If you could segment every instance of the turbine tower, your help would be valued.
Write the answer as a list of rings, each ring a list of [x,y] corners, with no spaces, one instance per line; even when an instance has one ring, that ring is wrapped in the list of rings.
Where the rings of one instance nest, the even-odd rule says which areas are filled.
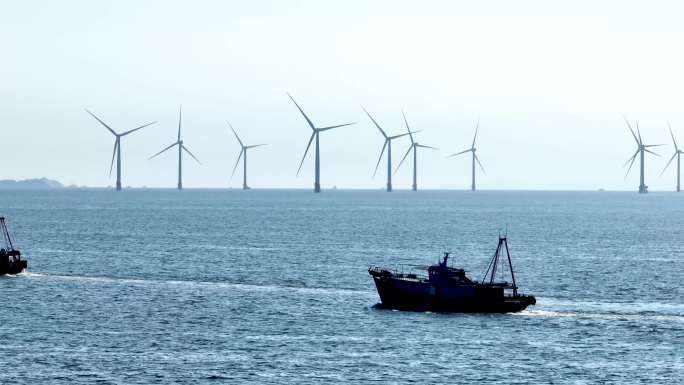
[[[116,156],[117,171],[116,190],[120,191],[122,186],[121,181],[121,138],[138,130],[156,123],[156,121],[154,122],[148,123],[125,132],[119,134],[109,126],[91,112],[85,108],[85,111],[89,114],[101,124],[109,130],[115,137],[115,141],[112,158],[110,166],[109,176],[111,177],[112,172],[115,158]]]
[[[320,161],[319,138],[320,132],[340,127],[351,125],[356,123],[348,123],[320,128],[316,127],[289,93],[287,94],[303,116],[313,131],[299,166],[297,173],[298,176],[314,137],[316,142],[315,147],[315,174],[314,193],[320,193]]]
[[[392,189],[392,159],[391,144],[392,140],[408,135],[410,133],[406,133],[392,136],[388,136],[385,132],[374,119],[365,108],[362,107],[364,111],[379,130],[385,139],[373,176],[374,178],[375,176],[386,147],[387,149],[387,184],[386,191],[391,193]]]
[[[638,125],[638,122],[636,122],[637,133],[635,133],[627,119],[623,116],[624,119],[633,137],[637,144],[637,149],[633,155],[625,162],[624,166],[626,166],[629,162],[629,166],[625,177],[628,175],[631,168],[636,159],[637,155],[641,156],[640,157],[640,178],[639,193],[648,193],[648,188],[645,184],[644,168],[645,152],[647,152],[657,156],[660,156],[647,148],[652,147],[661,146],[661,144],[651,145],[647,145],[643,144],[643,142]]]
[[[168,150],[175,146],[178,146],[178,182],[177,186],[178,190],[182,190],[182,151],[186,152],[196,161],[201,164],[199,160],[186,148],[182,139],[181,138],[181,127],[182,109],[182,105],[179,109],[179,113],[178,134],[177,141],[168,146],[152,156],[148,159],[156,158],[155,157]]]
[[[240,159],[244,153],[243,162],[243,190],[247,190],[250,189],[247,184],[247,150],[251,148],[255,148],[257,147],[264,146],[267,144],[249,145],[244,145],[243,143],[230,123],[230,122],[227,123],[234,134],[239,143],[241,147],[241,150],[238,157],[231,175],[231,179],[234,174],[239,164]]]
[[[471,191],[476,191],[476,172],[475,163],[477,162],[483,173],[486,173],[479,159],[476,154],[477,150],[475,146],[476,139],[479,128],[479,118],[476,125],[475,133],[472,144],[470,148],[460,152],[453,154],[447,157],[450,158],[462,154],[469,152],[473,153],[472,154],[472,178]]]
[[[420,144],[414,141],[413,137],[403,110],[402,109],[402,113],[406,126],[411,142],[411,144],[408,149],[406,153],[395,170],[395,175],[411,151],[413,151],[413,179],[412,190],[417,192],[417,149],[420,148],[432,149],[436,150],[437,148]]]
[[[677,160],[677,173],[676,192],[680,192],[680,172],[681,168],[680,157],[684,152],[680,149],[679,149],[669,123],[668,124],[669,130],[672,138],[675,149],[674,153],[661,173],[661,176],[673,161],[676,156]]]

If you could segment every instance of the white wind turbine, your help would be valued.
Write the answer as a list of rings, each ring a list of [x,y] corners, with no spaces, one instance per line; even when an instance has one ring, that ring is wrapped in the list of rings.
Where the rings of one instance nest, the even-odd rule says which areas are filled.
[[[387,184],[386,191],[391,193],[392,189],[392,147],[391,149],[392,140],[405,136],[409,135],[411,133],[405,133],[397,135],[392,136],[388,136],[385,132],[364,107],[363,109],[364,111],[379,130],[385,139],[373,176],[375,177],[381,160],[386,147],[387,149]],[[416,131],[412,133],[420,132]]]
[[[668,125],[675,149],[675,151],[673,155],[670,159],[661,173],[661,177],[666,170],[675,158],[677,158],[677,166],[676,187],[676,192],[680,192],[680,172],[681,168],[680,157],[684,152],[680,149],[679,149],[672,131],[672,130],[670,125],[668,121]]]
[[[636,135],[627,119],[623,116],[626,123],[637,144],[637,148],[634,154],[625,163],[623,167],[629,165],[628,169],[625,175],[626,178],[638,154],[640,157],[640,178],[639,193],[648,193],[648,186],[645,185],[645,153],[647,152],[657,156],[661,156],[647,148],[652,147],[662,146],[661,144],[651,145],[644,145],[639,129],[638,122],[636,122],[637,133]]]
[[[175,146],[178,146],[178,182],[177,187],[180,191],[182,188],[182,152],[184,151],[188,153],[194,160],[201,164],[199,160],[186,148],[182,139],[181,138],[181,129],[182,109],[182,105],[179,109],[179,113],[178,134],[177,141],[168,146],[152,156],[148,159],[151,159],[170,149]]]
[[[90,111],[86,109],[84,110],[89,114],[101,124],[109,130],[115,137],[115,141],[113,153],[110,168],[109,174],[111,178],[111,176],[115,158],[116,158],[117,169],[116,190],[120,191],[122,187],[121,178],[122,173],[121,164],[121,138],[145,127],[152,125],[157,122],[151,122],[119,134]]]
[[[412,190],[417,191],[417,148],[423,148],[436,150],[437,148],[420,144],[414,141],[412,134],[405,115],[402,110],[402,113],[410,139],[411,139],[411,144],[408,149],[406,153],[395,170],[395,174],[399,169],[411,151],[413,151],[413,177]]]
[[[475,165],[477,161],[477,163],[481,169],[483,173],[486,173],[479,159],[476,154],[477,149],[475,146],[477,136],[479,128],[479,118],[476,125],[474,137],[470,148],[467,149],[449,156],[447,157],[450,158],[462,154],[469,152],[473,153],[472,154],[472,177],[471,190],[474,191],[476,190],[476,169]]]
[[[335,128],[351,125],[356,123],[349,123],[325,127],[316,128],[312,122],[299,106],[290,94],[287,94],[303,116],[312,130],[313,131],[299,166],[297,173],[298,176],[312,142],[315,138],[316,145],[315,146],[315,174],[314,193],[320,193],[321,190],[320,185],[320,159],[319,136],[320,132],[326,131]]]
[[[243,189],[245,190],[249,189],[247,182],[247,150],[253,148],[259,147],[261,146],[265,146],[266,144],[249,145],[245,145],[241,140],[236,132],[230,123],[230,122],[227,123],[234,134],[239,143],[241,147],[241,150],[236,161],[234,168],[232,172],[231,177],[234,175],[237,168],[240,160],[242,156],[243,162]]]

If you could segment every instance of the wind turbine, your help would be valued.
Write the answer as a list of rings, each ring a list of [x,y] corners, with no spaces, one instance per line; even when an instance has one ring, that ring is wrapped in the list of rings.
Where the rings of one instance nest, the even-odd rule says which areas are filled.
[[[178,183],[177,187],[180,191],[182,188],[182,151],[186,152],[196,161],[201,164],[199,160],[186,148],[182,139],[181,138],[181,127],[182,109],[182,105],[179,109],[179,113],[178,134],[177,141],[168,146],[152,156],[148,159],[156,158],[155,157],[168,150],[175,146],[178,146]]]
[[[681,164],[680,161],[680,157],[684,152],[680,149],[679,149],[674,136],[671,127],[668,121],[668,125],[675,149],[674,153],[661,173],[661,176],[672,162],[676,156],[677,160],[677,177],[676,192],[680,192],[680,168]]]
[[[233,175],[234,175],[239,163],[241,157],[244,153],[243,162],[243,190],[250,189],[247,184],[247,150],[251,148],[255,148],[257,147],[264,146],[267,144],[249,145],[245,146],[230,123],[229,121],[228,124],[233,132],[241,147],[241,150],[238,157],[231,175],[231,179]]]
[[[117,171],[116,190],[120,191],[121,189],[121,138],[138,130],[156,123],[156,121],[149,123],[143,125],[119,134],[115,131],[109,126],[91,112],[85,108],[85,111],[110,131],[115,137],[115,143],[111,162],[110,167],[109,176],[111,177],[115,157],[116,157]]]
[[[315,174],[314,193],[320,193],[320,162],[319,139],[320,132],[340,127],[351,125],[356,123],[349,123],[325,127],[316,127],[289,93],[287,94],[303,116],[313,131],[299,166],[297,173],[298,176],[314,137],[316,142],[315,149]]]
[[[395,170],[395,174],[399,169],[402,164],[412,150],[413,150],[413,179],[412,190],[417,191],[417,148],[435,149],[436,151],[437,148],[420,144],[414,141],[413,137],[403,110],[402,109],[402,113],[406,126],[411,142],[411,144],[408,149],[406,153]]]
[[[643,144],[643,142],[638,125],[638,122],[636,122],[637,133],[636,135],[627,119],[623,116],[626,123],[637,144],[637,149],[633,155],[625,162],[624,167],[629,163],[629,167],[625,176],[626,177],[631,169],[632,166],[636,159],[637,155],[641,156],[640,157],[640,178],[639,193],[648,193],[648,186],[645,185],[644,174],[644,168],[645,152],[647,152],[657,156],[660,156],[647,148],[651,147],[662,146],[661,144],[651,145],[647,145]]]
[[[392,189],[392,151],[391,144],[392,140],[408,135],[410,133],[406,133],[392,136],[388,136],[385,132],[374,119],[365,108],[362,107],[364,111],[379,130],[385,139],[373,176],[375,177],[381,160],[386,147],[387,149],[387,186],[386,191],[391,193]]]
[[[469,152],[473,153],[472,154],[472,179],[471,190],[474,191],[476,190],[476,173],[475,162],[479,165],[483,173],[485,173],[484,169],[479,159],[476,154],[477,150],[475,146],[476,139],[479,128],[479,118],[476,125],[475,133],[472,144],[470,148],[460,152],[453,154],[447,157],[450,158],[462,154]]]

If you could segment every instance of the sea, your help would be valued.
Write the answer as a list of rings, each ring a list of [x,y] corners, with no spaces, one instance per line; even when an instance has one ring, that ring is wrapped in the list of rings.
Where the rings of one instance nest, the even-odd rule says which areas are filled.
[[[660,192],[641,195],[631,192],[438,191],[373,191],[331,190],[318,194],[302,190],[154,190],[66,190],[0,192],[0,214],[6,216],[16,245],[29,261],[28,272],[0,278],[2,305],[0,312],[0,384],[13,384],[633,384],[684,384],[684,194]],[[516,314],[446,314],[383,310],[367,268],[377,266],[421,273],[421,266],[435,264],[445,251],[451,252],[452,265],[465,268],[471,278],[482,279],[501,235],[507,236],[519,291],[536,296],[538,304]]]

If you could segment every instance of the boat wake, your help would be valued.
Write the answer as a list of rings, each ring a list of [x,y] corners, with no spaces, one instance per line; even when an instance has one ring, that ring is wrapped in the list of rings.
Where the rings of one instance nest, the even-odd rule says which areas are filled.
[[[31,274],[26,271],[28,270],[22,270],[22,272],[15,274],[5,274],[0,276],[0,279],[7,278],[17,278],[30,276],[28,275]]]
[[[598,320],[629,321],[648,321],[671,322],[679,322],[684,323],[684,311],[680,312],[665,311],[678,305],[664,304],[664,308],[659,311],[628,311],[645,304],[625,304],[626,310],[619,312],[611,310],[614,304],[610,303],[605,303],[605,309],[597,309],[601,303],[594,303],[596,306],[585,311],[572,310],[555,310],[527,309],[517,313],[509,313],[512,315],[526,317],[559,318],[592,319]]]
[[[303,281],[297,285],[269,284],[264,285],[238,282],[216,281],[182,280],[166,280],[120,277],[94,276],[76,275],[54,274],[35,272],[26,272],[26,271],[16,276],[21,276],[29,278],[37,278],[96,283],[103,283],[147,286],[151,285],[160,286],[168,286],[181,287],[185,286],[194,288],[201,287],[249,291],[273,292],[274,291],[291,291],[303,294],[309,294],[318,295],[323,294],[346,295],[353,296],[362,294],[367,295],[373,292],[346,288],[316,287],[307,287]]]

